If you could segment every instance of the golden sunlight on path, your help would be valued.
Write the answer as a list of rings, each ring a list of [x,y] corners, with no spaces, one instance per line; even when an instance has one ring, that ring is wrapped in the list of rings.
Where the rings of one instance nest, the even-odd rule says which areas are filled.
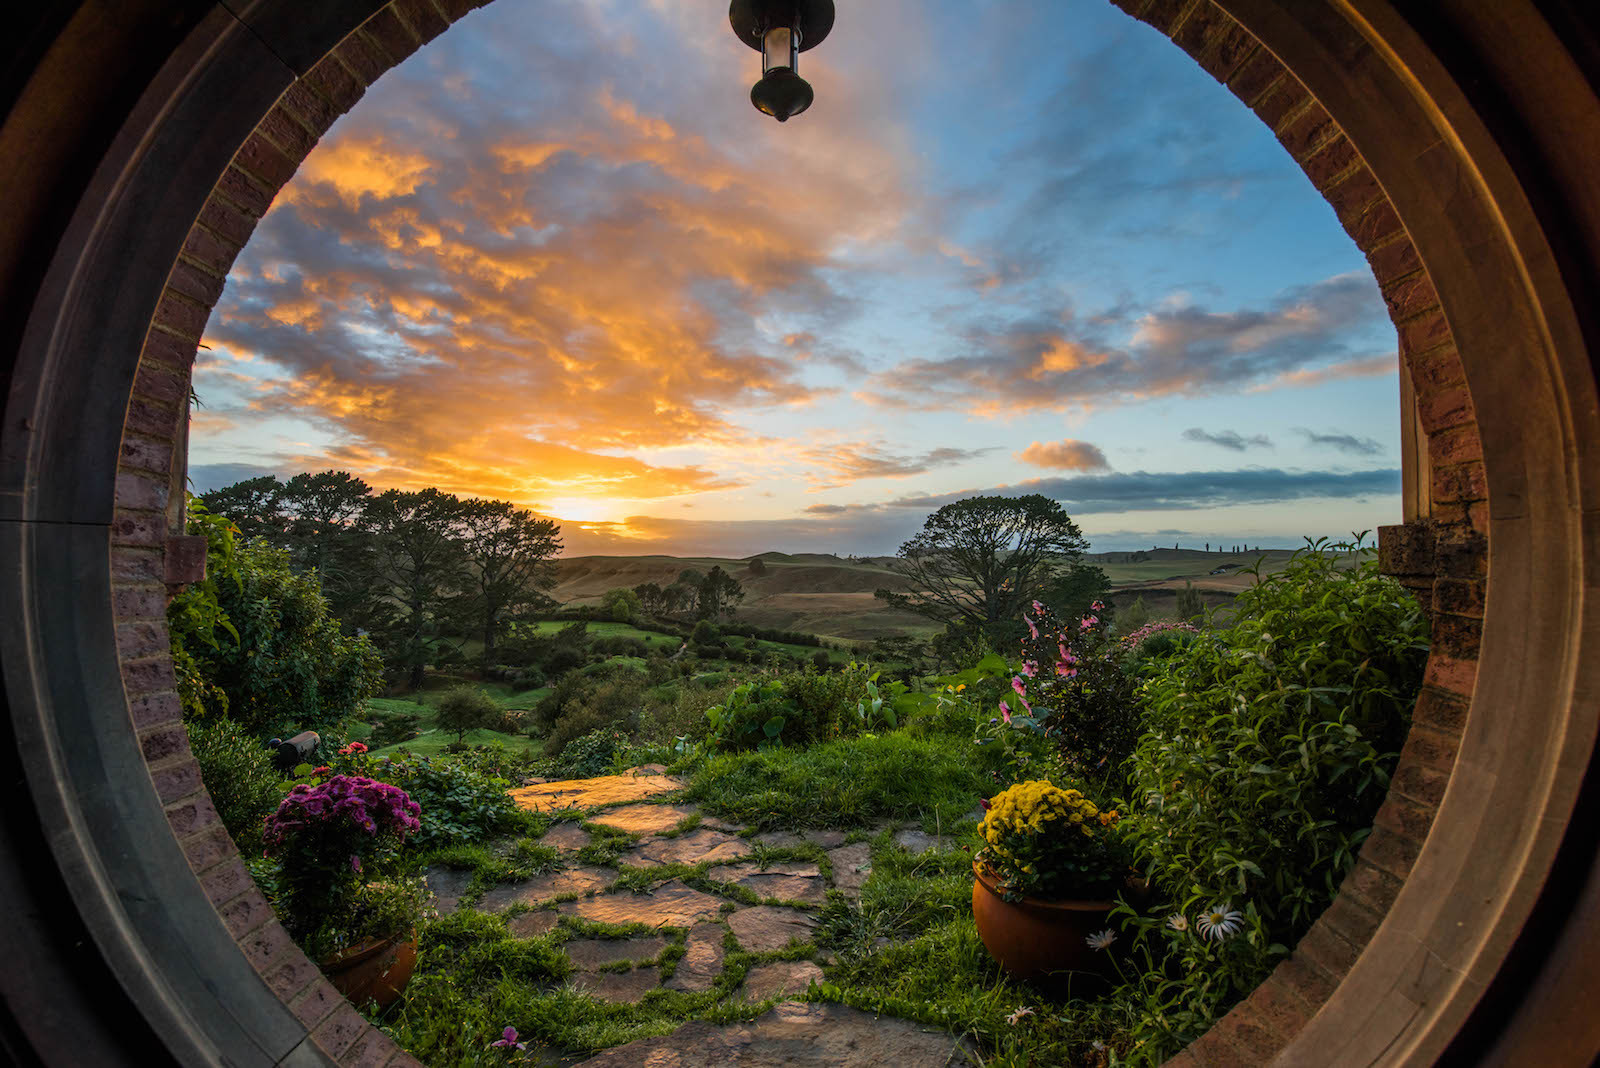
[[[502,916],[513,938],[547,938],[571,960],[570,986],[606,1003],[631,1005],[657,989],[714,995],[718,1007],[767,1003],[771,1010],[749,1022],[721,1026],[691,1020],[673,1032],[602,1051],[576,1068],[646,1065],[662,1068],[737,1065],[747,1068],[864,1068],[882,1065],[976,1065],[970,1046],[950,1033],[837,1005],[781,1000],[802,995],[835,962],[815,945],[818,911],[832,890],[853,901],[871,874],[871,845],[840,831],[751,831],[710,820],[680,797],[684,784],[652,764],[616,775],[532,785],[509,791],[519,806],[558,817],[540,842],[554,849],[557,869],[490,887],[474,886],[472,873],[437,867],[425,873],[442,913],[465,909]],[[892,847],[917,853],[948,845],[903,825],[883,824],[877,829],[899,831]],[[729,949],[747,954],[737,966],[724,967]],[[593,922],[621,928],[596,931]]]
[[[549,813],[565,809],[586,809],[648,799],[682,789],[684,784],[679,780],[665,775],[661,765],[645,765],[616,775],[585,779],[544,783],[512,790],[509,795],[521,808]]]

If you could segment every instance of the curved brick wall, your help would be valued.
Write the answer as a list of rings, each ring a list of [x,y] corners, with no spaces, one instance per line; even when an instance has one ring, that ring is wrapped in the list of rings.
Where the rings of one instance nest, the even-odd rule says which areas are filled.
[[[1430,577],[1407,582],[1435,613],[1434,652],[1390,795],[1338,899],[1264,985],[1172,1063],[1183,1066],[1265,1061],[1284,1048],[1333,992],[1374,934],[1416,859],[1448,782],[1474,685],[1487,573],[1488,506],[1482,447],[1465,378],[1439,299],[1401,220],[1351,141],[1301,82],[1212,0],[1113,0],[1124,10],[1166,34],[1268,124],[1331,206],[1372,267],[1398,332],[1401,357],[1414,385],[1432,472],[1432,522],[1423,529],[1385,531],[1386,570]],[[241,950],[327,1054],[342,1064],[376,1066],[416,1064],[344,1002],[282,931],[218,820],[181,725],[164,618],[168,485],[188,399],[190,372],[199,339],[231,265],[272,200],[334,120],[353,106],[376,79],[479,4],[458,0],[394,0],[291,86],[243,144],[192,228],[172,271],[142,352],[126,423],[118,475],[113,545],[114,605],[125,689],[152,780],[189,862]]]

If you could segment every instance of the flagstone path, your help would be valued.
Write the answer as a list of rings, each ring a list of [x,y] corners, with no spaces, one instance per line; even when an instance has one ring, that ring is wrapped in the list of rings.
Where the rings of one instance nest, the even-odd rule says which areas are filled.
[[[747,836],[678,798],[685,784],[653,765],[599,778],[540,783],[510,791],[518,806],[567,819],[553,825],[541,842],[556,849],[564,868],[532,879],[502,883],[482,893],[470,907],[507,916],[507,931],[517,938],[539,937],[557,929],[563,916],[616,925],[639,924],[662,933],[618,938],[574,938],[560,945],[574,966],[570,984],[610,1003],[634,1003],[656,989],[704,993],[718,984],[730,944],[749,954],[796,956],[809,950],[816,959],[766,960],[751,964],[729,1001],[758,1003],[802,993],[825,976],[812,942],[819,909],[832,888],[855,900],[870,874],[870,846],[838,831],[777,831]],[[751,1022],[720,1026],[694,1021],[673,1032],[616,1047],[582,1062],[581,1068],[738,1066],[976,1065],[970,1047],[951,1034],[837,1005],[787,1001]],[[612,868],[579,862],[578,854],[594,837],[569,816],[635,836]],[[471,887],[471,874],[439,868],[425,873],[442,914],[456,910]],[[952,844],[912,828],[900,827],[895,841],[916,854]],[[682,865],[640,894],[617,882],[640,885],[654,868]]]

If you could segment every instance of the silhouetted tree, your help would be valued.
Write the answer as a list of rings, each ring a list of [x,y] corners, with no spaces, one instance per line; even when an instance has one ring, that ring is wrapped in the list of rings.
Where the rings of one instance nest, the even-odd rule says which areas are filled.
[[[513,616],[550,610],[558,603],[545,592],[555,587],[557,575],[554,557],[561,551],[560,528],[553,520],[538,517],[507,502],[473,499],[460,502],[457,525],[468,578],[468,619],[474,622],[484,641],[483,663],[493,665],[498,634],[503,624]]]

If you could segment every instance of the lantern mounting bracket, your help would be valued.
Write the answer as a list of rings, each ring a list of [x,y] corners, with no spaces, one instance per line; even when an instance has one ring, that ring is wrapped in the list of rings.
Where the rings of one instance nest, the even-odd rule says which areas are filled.
[[[729,11],[729,19],[735,35],[748,46],[758,51],[762,51],[764,30],[773,25],[798,25],[800,32],[799,51],[805,51],[821,43],[831,30],[835,16],[834,0],[732,0]]]

